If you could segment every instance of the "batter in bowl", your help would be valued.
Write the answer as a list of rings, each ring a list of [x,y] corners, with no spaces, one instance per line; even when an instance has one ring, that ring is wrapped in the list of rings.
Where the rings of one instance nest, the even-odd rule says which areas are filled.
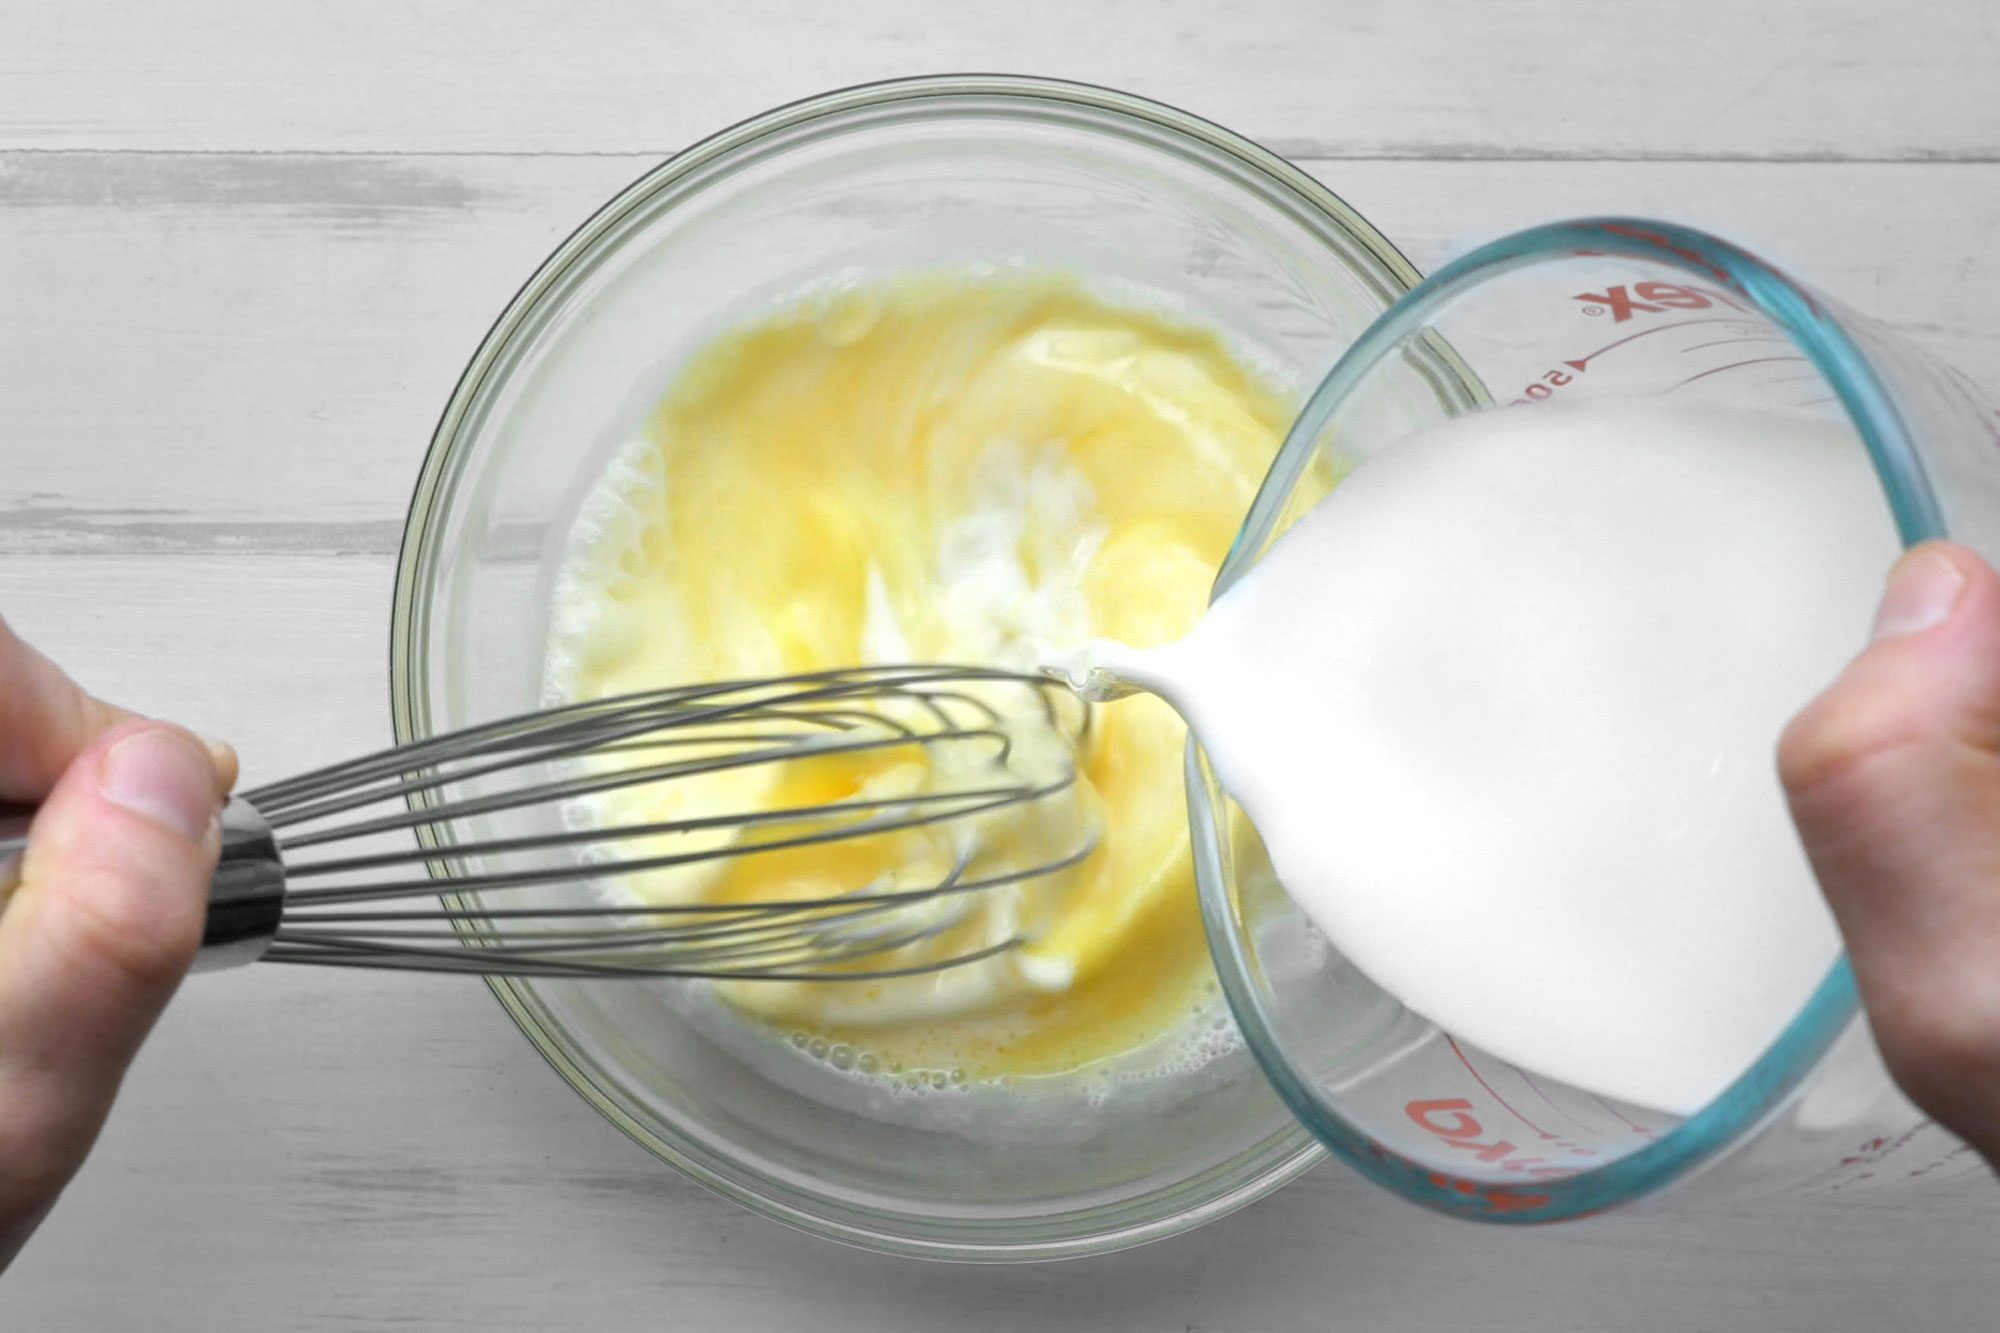
[[[1109,637],[1137,647],[1176,640],[1201,617],[1213,577],[1292,416],[1292,395],[1251,369],[1221,337],[1144,301],[1114,299],[1065,274],[1003,267],[890,275],[816,290],[716,336],[683,364],[643,433],[631,441],[586,502],[556,592],[547,675],[551,703],[668,685],[878,663],[943,662],[1033,670],[1053,646]],[[735,983],[729,1001],[809,1049],[841,1051],[863,1072],[975,1082],[1066,1075],[1155,1046],[1171,1054],[1182,1031],[1206,1026],[1215,998],[1189,860],[1182,779],[1183,724],[1164,702],[1144,698],[1101,713],[1084,746],[1073,807],[986,831],[986,837],[1056,843],[1087,822],[1099,838],[1096,852],[1073,870],[1015,889],[978,894],[964,932],[1023,935],[1026,946],[942,973],[863,983]],[[625,879],[613,891],[649,903],[785,898],[846,890],[898,869],[878,861],[912,853],[865,843]],[[644,787],[593,798],[593,820],[656,820],[891,785],[899,779],[856,758],[801,774],[749,769],[668,791]]]

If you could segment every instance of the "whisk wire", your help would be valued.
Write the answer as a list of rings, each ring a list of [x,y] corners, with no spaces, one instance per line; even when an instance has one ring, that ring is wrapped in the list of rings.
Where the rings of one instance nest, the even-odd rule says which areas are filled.
[[[1089,710],[1054,681],[999,670],[918,665],[853,669],[660,689],[503,719],[347,761],[246,793],[280,843],[287,882],[284,913],[263,956],[273,962],[577,978],[651,976],[752,980],[881,980],[976,962],[1020,945],[1018,935],[941,950],[943,933],[965,921],[974,895],[1059,876],[1088,858],[1096,841],[1066,804],[1037,827],[1068,831],[1062,844],[1005,855],[981,841],[982,820],[1013,807],[1064,801],[1078,780],[1073,750],[1090,728]],[[960,850],[936,881],[906,886],[892,868],[849,890],[739,902],[648,900],[642,877],[864,839],[880,839],[887,861],[916,854],[897,840],[949,827]],[[923,764],[917,789],[614,823],[594,801],[608,794],[811,760],[862,759],[906,749]],[[1016,763],[1018,737],[1036,727],[1061,741],[1051,772],[1028,772]],[[493,821],[556,823],[550,830],[485,834]],[[990,698],[1010,691],[1035,705],[1003,709]]]

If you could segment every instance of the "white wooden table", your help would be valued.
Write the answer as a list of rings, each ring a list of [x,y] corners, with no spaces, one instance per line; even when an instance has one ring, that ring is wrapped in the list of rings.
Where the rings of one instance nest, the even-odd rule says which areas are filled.
[[[1586,211],[1662,213],[1731,232],[2000,384],[2000,3],[1689,0],[1670,6],[1531,0],[1350,4],[1011,0],[1004,5],[790,2],[303,4],[0,0],[0,611],[103,693],[237,741],[252,774],[287,770],[384,739],[390,568],[403,508],[437,412],[491,317],[550,247],[612,191],[682,144],[775,102],[869,78],[970,68],[1064,75],[1150,94],[1226,123],[1302,161],[1425,267],[1504,227]],[[1095,1262],[978,1269],[879,1259],[803,1237],[704,1194],[625,1142],[546,1071],[477,984],[270,970],[192,982],[141,1060],[93,1163],[0,1288],[0,1327],[25,1333],[386,1328],[1241,1329],[1990,1329],[2000,1322],[2000,1189],[1983,1183],[1859,1210],[1765,1204],[1720,1214],[1678,1210],[1523,1235],[1420,1215],[1328,1165],[1269,1201],[1191,1236]]]

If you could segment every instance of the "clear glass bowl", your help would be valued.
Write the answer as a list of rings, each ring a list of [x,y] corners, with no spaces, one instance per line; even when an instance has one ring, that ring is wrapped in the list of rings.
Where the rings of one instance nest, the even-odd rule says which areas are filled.
[[[1418,276],[1354,211],[1302,173],[1254,145],[1170,108],[1094,88],[1021,78],[944,77],[862,87],[779,109],[697,145],[635,182],[563,244],[509,306],[472,361],[442,417],[411,506],[398,572],[392,639],[392,694],[397,734],[404,740],[537,705],[551,584],[582,496],[663,391],[676,360],[747,308],[850,270],[1019,258],[1161,292],[1306,385]],[[555,1069],[607,1118],[663,1160],[749,1207],[817,1233],[885,1251],[967,1259],[1043,1258],[1105,1251],[1191,1228],[1264,1194],[1307,1169],[1321,1154],[1240,1049],[1210,1065],[1182,1096],[981,1137],[891,1124],[835,1105],[854,1090],[790,1052],[732,1038],[730,1024],[701,1023],[650,984],[495,979],[492,991]]]

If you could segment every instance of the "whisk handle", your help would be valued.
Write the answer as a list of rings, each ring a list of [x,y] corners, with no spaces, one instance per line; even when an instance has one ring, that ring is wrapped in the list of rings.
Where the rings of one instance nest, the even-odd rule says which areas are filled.
[[[192,970],[211,971],[242,966],[259,960],[274,938],[280,925],[285,898],[285,872],[276,838],[261,812],[247,800],[232,796],[221,812],[222,847],[211,885],[203,941]]]
[[[212,878],[202,946],[192,970],[209,971],[241,966],[256,961],[270,944],[280,924],[285,895],[284,869],[276,839],[261,813],[250,802],[232,796],[221,813],[222,844],[218,864]],[[0,815],[0,867],[25,849],[27,817]]]

